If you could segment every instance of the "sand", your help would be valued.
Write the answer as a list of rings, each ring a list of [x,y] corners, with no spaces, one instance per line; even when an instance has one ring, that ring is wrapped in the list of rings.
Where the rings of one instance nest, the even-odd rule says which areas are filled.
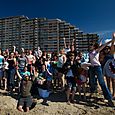
[[[79,103],[71,104],[69,105],[66,103],[65,94],[59,92],[51,94],[49,98],[48,97],[48,102],[49,106],[46,106],[41,104],[42,100],[41,98],[34,98],[34,102],[35,100],[37,103],[35,107],[28,112],[22,112],[18,111],[16,107],[17,107],[17,98],[16,96],[10,97],[12,96],[7,96],[5,91],[1,90],[0,91],[0,115],[115,115],[115,107],[108,107],[106,103],[104,102],[99,101],[97,102],[91,102],[91,100],[87,102],[80,101]],[[77,93],[75,99],[78,99]],[[115,105],[115,100],[114,103]]]

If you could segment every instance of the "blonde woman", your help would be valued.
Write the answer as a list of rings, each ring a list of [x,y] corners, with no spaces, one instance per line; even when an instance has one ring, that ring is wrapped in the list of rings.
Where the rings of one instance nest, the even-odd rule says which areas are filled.
[[[63,90],[65,85],[65,80],[62,68],[64,63],[66,62],[66,57],[64,49],[61,49],[59,53],[57,65],[58,75],[59,82],[62,82],[61,83],[61,90]],[[60,85],[59,83],[57,84]]]

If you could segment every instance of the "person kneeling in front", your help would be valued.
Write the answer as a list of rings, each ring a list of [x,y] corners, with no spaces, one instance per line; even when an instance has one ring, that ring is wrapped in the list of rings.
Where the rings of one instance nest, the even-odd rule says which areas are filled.
[[[32,106],[33,101],[32,100],[31,93],[30,93],[32,85],[32,81],[30,77],[30,73],[31,72],[27,71],[27,66],[26,68],[25,66],[24,71],[22,78],[20,75],[21,82],[20,91],[20,97],[18,101],[18,105],[17,109],[22,112],[26,111],[27,113],[29,111],[31,106]]]

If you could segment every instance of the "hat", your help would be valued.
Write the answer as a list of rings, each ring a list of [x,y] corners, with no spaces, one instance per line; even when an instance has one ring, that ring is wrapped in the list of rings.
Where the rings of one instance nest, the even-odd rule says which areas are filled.
[[[25,80],[29,80],[30,78],[30,72],[26,71],[27,72],[23,73],[23,79]]]
[[[31,78],[29,76],[24,76],[23,80],[27,81]]]

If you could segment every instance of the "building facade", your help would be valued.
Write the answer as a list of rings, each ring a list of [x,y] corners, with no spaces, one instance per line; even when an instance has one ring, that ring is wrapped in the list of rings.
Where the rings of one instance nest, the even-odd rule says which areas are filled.
[[[70,45],[73,39],[75,40],[75,46],[78,51],[87,51],[89,50],[89,46],[91,45],[93,41],[97,41],[98,39],[98,38],[97,34],[92,34],[90,33],[86,34],[79,30],[79,28],[77,28],[69,23],[66,22],[59,19],[53,19],[41,18],[37,18],[29,19],[28,17],[24,16],[15,16],[13,17],[1,18],[0,21],[0,48],[4,50],[7,49],[13,50],[11,49],[13,48],[11,47],[16,46],[17,50],[19,50],[19,52],[22,47],[25,49],[37,49],[38,45],[41,49],[41,50],[50,52],[55,51],[59,52],[60,48],[64,47],[64,42],[63,38],[65,38],[65,40],[66,44]]]

